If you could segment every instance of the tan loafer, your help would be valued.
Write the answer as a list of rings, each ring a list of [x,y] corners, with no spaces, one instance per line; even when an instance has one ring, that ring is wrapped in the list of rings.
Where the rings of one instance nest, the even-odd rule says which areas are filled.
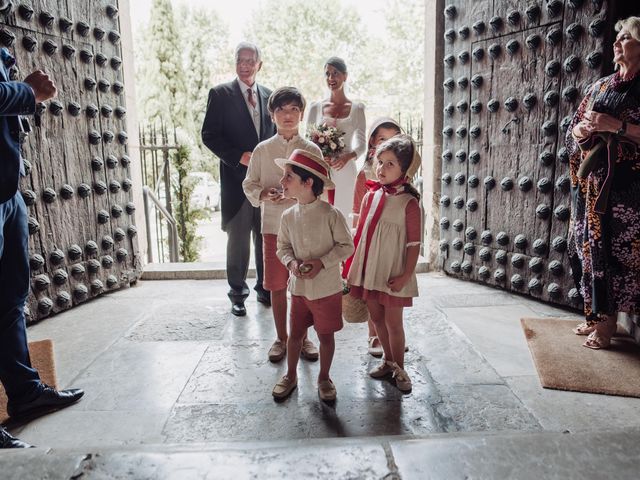
[[[378,366],[369,371],[369,376],[377,379],[385,377],[394,372],[395,368],[395,364],[384,360]]]
[[[335,386],[331,380],[323,380],[318,382],[318,393],[321,400],[327,402],[336,401],[336,390]]]
[[[302,357],[310,361],[314,361],[318,360],[319,356],[319,352],[317,348],[309,339],[305,339],[302,344],[301,353]]]
[[[272,394],[274,398],[281,399],[288,397],[293,391],[297,386],[297,378],[292,380],[286,375],[284,375],[273,388]]]
[[[268,355],[269,360],[274,363],[280,362],[284,358],[286,354],[286,343],[278,339],[274,343],[269,350]]]
[[[393,373],[393,377],[396,383],[397,388],[404,393],[409,393],[412,389],[412,383],[410,378],[405,370],[396,365],[396,367]]]

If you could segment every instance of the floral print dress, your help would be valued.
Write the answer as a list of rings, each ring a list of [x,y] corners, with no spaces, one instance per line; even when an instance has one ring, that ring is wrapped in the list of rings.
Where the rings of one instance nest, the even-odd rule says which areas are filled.
[[[608,162],[602,162],[585,178],[579,178],[577,172],[581,161],[584,156],[571,133],[573,127],[583,119],[586,111],[591,109],[612,115],[631,124],[640,124],[640,79],[636,77],[624,82],[617,73],[595,82],[577,110],[567,131],[566,142],[569,154],[570,167],[572,212],[569,230],[569,255],[574,279],[584,300],[584,311],[588,325],[603,320],[602,316],[623,312],[640,314],[640,150],[630,143],[622,142],[613,145],[609,163],[614,164],[613,173],[607,183],[610,168]],[[612,106],[609,93],[613,93],[620,101]],[[605,202],[599,202],[597,209],[596,202],[604,194]]]

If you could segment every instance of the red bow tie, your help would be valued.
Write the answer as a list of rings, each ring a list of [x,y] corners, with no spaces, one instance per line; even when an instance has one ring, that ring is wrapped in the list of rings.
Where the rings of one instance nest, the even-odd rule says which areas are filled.
[[[397,193],[398,189],[396,187],[404,185],[405,181],[405,177],[400,177],[395,181],[389,184],[384,185],[377,181],[372,180],[368,180],[365,184],[370,191],[376,191],[383,188],[384,193],[393,194]]]

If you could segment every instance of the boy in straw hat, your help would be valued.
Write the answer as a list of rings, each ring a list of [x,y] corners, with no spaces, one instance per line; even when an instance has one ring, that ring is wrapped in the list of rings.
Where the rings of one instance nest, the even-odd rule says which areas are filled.
[[[302,150],[296,150],[286,159],[275,159],[284,172],[280,182],[285,198],[295,198],[298,202],[283,213],[277,239],[277,256],[290,272],[289,290],[291,294],[290,331],[287,346],[288,353],[287,358],[288,371],[276,384],[272,393],[276,399],[286,398],[297,386],[297,366],[299,354],[307,328],[313,325],[320,341],[320,370],[318,378],[318,391],[321,401],[333,401],[336,397],[336,388],[328,375],[335,348],[334,333],[342,328],[342,284],[339,265],[354,252],[353,241],[345,218],[337,209],[319,198],[325,188],[334,188],[329,176],[329,167],[321,156]]]

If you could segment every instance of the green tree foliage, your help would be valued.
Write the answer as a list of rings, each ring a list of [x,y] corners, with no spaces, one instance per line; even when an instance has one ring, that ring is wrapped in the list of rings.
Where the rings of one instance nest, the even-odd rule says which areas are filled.
[[[273,88],[288,85],[294,86],[300,89],[308,102],[319,100],[327,95],[323,70],[325,60],[329,57],[335,55],[343,57],[347,63],[350,73],[349,94],[353,99],[365,99],[362,95],[370,75],[366,67],[358,57],[366,42],[365,31],[358,13],[354,8],[344,6],[340,0],[325,0],[320,4],[303,0],[266,0],[253,12],[245,33],[247,39],[256,43],[261,49],[264,63],[259,76],[260,82]]]
[[[389,48],[394,53],[387,56],[386,94],[390,97],[396,111],[402,112],[403,116],[415,119],[422,118],[424,103],[424,56],[425,0],[390,0],[389,12],[386,16]]]
[[[173,11],[170,0],[153,0],[149,25],[145,28],[137,44],[136,59],[137,70],[136,74],[139,87],[137,92],[138,108],[141,120],[148,122],[161,121],[174,126],[183,126],[187,118],[186,109],[186,91],[184,73],[181,54],[180,38],[175,24]]]
[[[229,42],[229,32],[228,27],[222,20],[217,13],[204,7],[193,7],[183,2],[177,10],[176,23],[181,36],[182,63],[184,72],[187,110],[186,122],[182,127],[192,148],[192,156],[199,168],[204,169],[214,155],[202,144],[200,133],[205,113],[209,90],[214,84],[216,75],[220,72],[226,72],[225,78],[229,78],[233,71],[233,48]]]
[[[179,248],[179,253],[181,261],[186,262],[193,262],[199,260],[199,247],[201,239],[196,233],[198,220],[203,220],[206,216],[206,212],[200,209],[192,208],[190,201],[194,188],[194,178],[188,175],[193,169],[190,152],[188,146],[181,146],[172,156],[172,166],[174,171],[177,172],[177,180],[176,184],[172,185],[174,198],[173,205],[175,218],[178,228],[178,234],[180,243]]]

